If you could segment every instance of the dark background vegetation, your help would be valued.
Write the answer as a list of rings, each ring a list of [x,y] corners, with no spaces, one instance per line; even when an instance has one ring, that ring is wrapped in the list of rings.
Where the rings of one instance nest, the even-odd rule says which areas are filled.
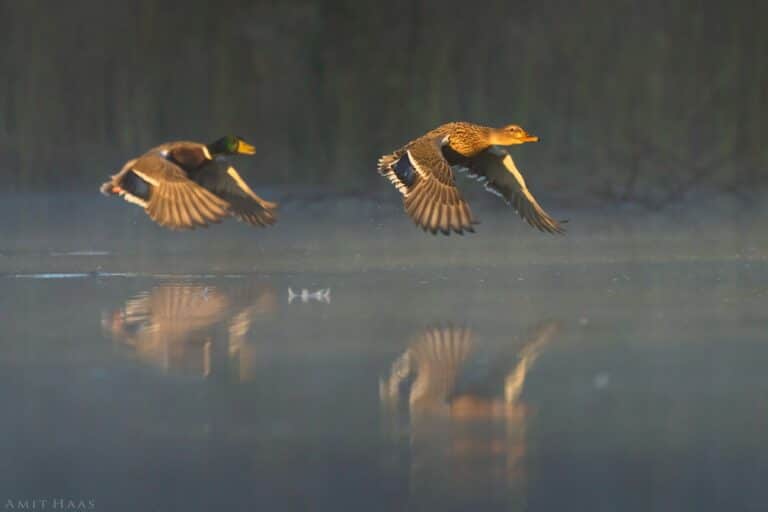
[[[540,188],[571,197],[605,197],[660,206],[699,188],[744,193],[764,184],[768,165],[768,2],[705,2],[692,0],[555,2],[547,0],[237,1],[166,1],[0,0],[0,152],[6,188],[21,189],[83,185],[94,188],[128,158],[161,141],[180,138],[208,141],[226,133],[241,134],[259,148],[257,156],[241,165],[256,185],[319,184],[341,190],[357,190],[370,183],[385,187],[374,171],[377,157],[442,122],[463,119],[493,125],[517,122],[544,140],[515,152],[518,163]]]

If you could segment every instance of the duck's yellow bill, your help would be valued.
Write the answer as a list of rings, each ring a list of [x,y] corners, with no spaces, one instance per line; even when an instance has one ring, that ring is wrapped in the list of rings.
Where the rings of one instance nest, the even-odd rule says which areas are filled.
[[[241,140],[242,141],[238,141],[237,153],[241,154],[252,155],[256,153],[255,147]]]
[[[519,139],[523,142],[538,142],[539,140],[539,136],[527,135]]]

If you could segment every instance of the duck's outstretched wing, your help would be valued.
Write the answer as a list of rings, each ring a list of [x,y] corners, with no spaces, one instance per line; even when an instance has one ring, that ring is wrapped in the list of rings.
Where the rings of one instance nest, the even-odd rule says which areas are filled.
[[[228,203],[189,179],[184,171],[173,163],[157,155],[146,155],[128,163],[121,172],[114,176],[112,180],[102,186],[102,192],[120,195],[130,202],[138,203],[154,221],[163,226],[172,229],[189,229],[206,226],[210,223],[217,223],[229,214]]]
[[[467,158],[459,164],[465,168],[471,177],[477,178],[484,183],[486,190],[498,195],[514,207],[520,216],[530,225],[544,232],[563,234],[565,230],[560,223],[543,210],[527,187],[524,178],[516,166],[510,155],[506,150],[493,146],[473,157]]]
[[[468,204],[461,195],[455,184],[455,178],[451,168],[442,153],[441,148],[445,138],[437,136],[420,138],[411,143],[405,148],[391,155],[383,156],[379,161],[379,173],[387,177],[403,195],[405,210],[417,225],[435,234],[439,231],[447,235],[453,231],[461,235],[465,231],[474,231],[473,225],[476,224]]]
[[[243,221],[256,226],[268,226],[277,222],[277,203],[264,200],[251,189],[234,167],[220,160],[214,160],[204,165],[191,176],[194,181],[228,203],[231,213]]]

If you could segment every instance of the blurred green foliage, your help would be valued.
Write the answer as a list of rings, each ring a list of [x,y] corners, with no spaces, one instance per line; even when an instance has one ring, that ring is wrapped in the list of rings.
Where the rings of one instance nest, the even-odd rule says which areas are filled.
[[[516,122],[542,137],[542,143],[517,152],[523,168],[540,184],[577,196],[598,194],[663,202],[700,183],[736,190],[751,189],[765,181],[768,158],[768,36],[765,31],[768,3],[748,2],[720,3],[691,0],[584,2],[490,0],[338,1],[175,1],[9,0],[0,2],[0,154],[8,186],[21,188],[94,184],[134,154],[169,139],[209,140],[226,133],[240,134],[258,146],[256,159],[243,164],[258,183],[326,183],[346,189],[376,181],[376,157],[442,122],[463,119],[492,125]]]

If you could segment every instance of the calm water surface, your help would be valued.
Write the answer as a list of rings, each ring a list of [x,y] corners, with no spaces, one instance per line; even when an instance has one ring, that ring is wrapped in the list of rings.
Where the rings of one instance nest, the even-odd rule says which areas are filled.
[[[167,251],[132,253],[115,241],[76,248],[63,243],[26,252],[17,245],[5,251],[0,302],[0,405],[0,499],[22,500],[61,497],[94,501],[99,511],[298,510],[764,510],[768,505],[768,381],[766,377],[768,272],[763,241],[735,240],[715,251],[667,238],[665,251],[653,252],[653,242],[582,238],[571,235],[568,255],[554,242],[521,249],[505,263],[479,235],[473,257],[468,242],[414,238],[413,252],[425,252],[430,242],[442,248],[433,266],[399,253],[397,264],[366,267],[387,245],[374,239],[353,255],[345,244],[300,241],[284,253],[284,268],[260,273],[238,255],[227,258],[213,248],[208,272],[199,248],[186,259]],[[328,288],[326,295],[300,294]]]

